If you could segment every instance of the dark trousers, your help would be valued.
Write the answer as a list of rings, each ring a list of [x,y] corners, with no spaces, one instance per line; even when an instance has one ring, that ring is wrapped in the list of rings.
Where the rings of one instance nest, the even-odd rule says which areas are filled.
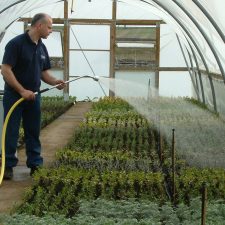
[[[18,159],[16,156],[17,145],[19,134],[19,129],[22,118],[22,123],[24,130],[26,149],[27,160],[26,163],[29,168],[36,166],[39,166],[43,164],[43,159],[41,156],[41,144],[39,139],[40,131],[41,116],[40,103],[40,95],[36,95],[35,101],[24,101],[17,106],[11,115],[10,119],[9,119],[7,128],[6,133],[5,149],[6,153],[6,167],[14,167],[17,165]],[[5,89],[4,94],[3,100],[4,112],[4,119],[12,106],[17,100],[22,97],[14,91],[9,90]]]

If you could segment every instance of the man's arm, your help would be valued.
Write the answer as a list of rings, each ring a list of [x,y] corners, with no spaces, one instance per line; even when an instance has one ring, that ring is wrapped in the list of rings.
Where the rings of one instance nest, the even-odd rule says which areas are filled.
[[[57,87],[60,90],[64,88],[65,87],[65,83],[64,81],[60,79],[56,79],[56,78],[52,76],[49,70],[46,70],[42,71],[42,80],[46,83],[53,86],[55,85],[62,84]]]
[[[25,89],[24,88],[17,80],[12,70],[12,67],[10,65],[6,64],[2,64],[1,68],[1,72],[6,83],[11,87],[25,99],[28,100],[33,100],[35,99],[35,95],[32,91]]]

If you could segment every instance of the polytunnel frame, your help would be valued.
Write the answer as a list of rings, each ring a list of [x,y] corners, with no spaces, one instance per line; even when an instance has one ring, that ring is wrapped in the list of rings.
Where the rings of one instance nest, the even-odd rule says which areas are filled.
[[[200,94],[199,95],[200,91],[199,93],[199,87],[197,77],[196,71],[194,71],[194,67],[193,60],[190,53],[187,48],[186,46],[186,51],[187,51],[190,62],[190,63],[192,74],[195,80],[196,86],[196,92],[198,93],[197,96],[199,101],[201,101]],[[179,38],[178,36],[177,38]]]
[[[1,26],[2,30],[0,32],[0,42],[1,42],[5,34],[5,33],[9,26],[19,19],[21,16],[22,15],[29,12],[30,11],[23,11],[24,7],[25,4],[26,6],[26,3],[33,3],[32,6],[33,7],[34,5],[43,6],[43,2],[46,3],[46,1],[36,1],[35,4],[31,1],[27,0],[13,0],[9,1],[5,0],[1,0],[3,3],[0,4],[1,8],[0,15],[4,13],[6,17],[8,15],[7,10],[14,9],[14,7],[16,7],[20,9],[16,11],[16,13],[13,12],[13,14],[18,15],[14,17],[16,18],[12,18],[8,21],[9,23],[2,27]],[[61,2],[65,0],[56,0],[53,2],[52,0],[50,4],[53,4]],[[28,9],[32,10],[35,8],[30,8]],[[15,14],[18,13],[19,13],[19,15]],[[11,15],[10,13],[9,18]],[[48,2],[47,4],[49,4]],[[22,8],[21,6],[22,4]],[[66,0],[67,1],[69,0]],[[20,7],[17,7],[18,6]]]
[[[0,14],[7,10],[8,9],[22,2],[27,1],[25,0],[20,0],[18,1],[13,3],[4,8],[0,11]],[[0,35],[0,43],[3,38],[5,34],[5,32],[1,32]],[[5,29],[6,29],[14,22],[16,21],[12,21]]]
[[[208,66],[202,53],[197,44],[193,38],[190,33],[183,24],[170,10],[157,0],[150,0],[152,1],[157,5],[168,13],[181,27],[188,36],[194,45],[200,56],[205,67],[209,80],[211,88],[213,100],[213,102],[214,109],[217,113],[217,107],[216,100],[215,91],[212,79]],[[153,5],[149,2],[144,0],[140,0],[140,1],[150,5],[152,6]]]
[[[193,86],[197,96],[197,97],[200,102],[200,99],[198,87],[198,83],[196,81],[196,85],[194,80],[193,77],[193,72],[194,72],[193,68],[193,64],[191,60],[191,58],[190,58],[190,62],[192,70],[192,74],[191,71],[190,66],[188,64],[187,59],[185,55],[184,50],[181,43],[179,36],[176,34],[177,39],[181,50],[183,56],[187,67],[188,69],[189,74],[192,81]],[[190,57],[190,55],[189,51],[187,51],[189,56]]]
[[[189,46],[192,52],[192,54],[194,58],[198,73],[200,85],[202,94],[202,100],[205,105],[205,98],[204,89],[203,87],[202,78],[198,62],[195,52],[194,52],[193,48],[189,42],[188,40],[188,42]],[[186,51],[190,54],[188,50]]]
[[[219,35],[223,41],[224,43],[225,41],[225,37],[222,31],[219,27],[215,20],[212,17],[204,7],[196,0],[192,0],[198,7],[206,17],[211,23]]]
[[[15,5],[16,5],[22,2],[27,1],[25,0],[20,0],[18,1],[13,3],[9,5],[2,10],[0,11],[0,15],[2,13],[8,9],[14,6]]]
[[[217,53],[216,52],[216,51],[207,35],[201,27],[195,18],[176,0],[172,0],[176,5],[180,7],[180,8],[191,20],[195,25],[202,35],[206,41],[212,52],[220,69],[221,74],[223,77],[224,83],[225,81],[225,74],[221,63]]]

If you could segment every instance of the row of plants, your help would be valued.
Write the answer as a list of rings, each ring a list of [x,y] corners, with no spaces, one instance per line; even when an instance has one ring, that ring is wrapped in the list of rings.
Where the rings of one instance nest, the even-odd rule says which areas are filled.
[[[189,203],[192,198],[201,195],[203,186],[203,184],[207,183],[207,191],[208,199],[225,199],[225,170],[223,169],[202,169],[191,167],[189,168],[184,168],[177,173],[176,176],[175,180],[176,196],[176,201],[179,202]]]
[[[68,97],[70,98],[66,101],[65,102],[64,97],[59,96],[51,97],[47,97],[43,96],[42,98],[41,105],[42,118],[41,125],[42,128],[54,120],[66,111],[73,105],[76,100],[76,98],[74,97]]]
[[[140,157],[131,152],[117,151],[96,151],[98,152],[90,151],[76,151],[69,149],[62,149],[56,153],[56,161],[57,159],[56,165],[64,164],[65,165],[70,165],[76,168],[81,169],[81,168],[86,169],[94,169],[100,172],[107,170],[109,171],[113,170],[128,171],[137,171],[152,172],[150,171],[156,172],[160,170],[159,160],[151,160],[146,157]]]
[[[104,111],[104,110],[108,111],[115,110],[128,111],[133,109],[133,108],[129,103],[125,101],[121,98],[110,97],[106,97],[104,98],[100,98],[98,102],[95,102],[93,106],[92,105],[92,110],[95,111]]]
[[[67,218],[63,215],[44,212],[41,218],[33,215],[24,214],[15,214],[12,216],[0,215],[0,223],[10,225],[21,225],[25,224],[29,225],[33,224],[46,225],[73,225],[71,224],[84,225],[88,224],[97,225],[150,225],[160,225],[164,224],[171,225],[177,224],[190,225],[190,224],[197,225],[201,224],[201,200],[198,198],[192,199],[189,206],[182,203],[177,205],[176,209],[168,202],[163,205],[152,202],[148,200],[142,200],[128,199],[119,201],[107,200],[101,198],[92,201],[82,200],[78,201],[79,208],[75,217]],[[220,201],[211,201],[207,206],[207,225],[221,225],[225,224],[224,220],[225,214],[225,205]]]
[[[123,171],[114,170],[110,171],[107,170],[100,172],[92,168],[84,169],[79,169],[69,166],[61,166],[50,170],[41,170],[35,180],[33,188],[28,191],[26,195],[26,203],[19,208],[24,212],[29,212],[36,215],[40,215],[45,211],[62,213],[69,217],[76,215],[76,213],[79,207],[76,202],[81,199],[86,199],[90,200],[100,198],[121,200],[129,198],[144,199],[162,203],[169,200],[165,187],[165,182],[163,174],[159,172]],[[176,204],[183,202],[186,204],[190,204],[191,199],[200,195],[203,182],[207,182],[208,199],[225,199],[224,182],[221,182],[221,176],[224,176],[224,172],[205,170],[203,171],[191,168],[185,170],[176,180]],[[31,207],[33,211],[28,211]]]
[[[147,158],[140,158],[133,155],[128,152],[123,152],[119,151],[113,152],[93,152],[87,151],[83,152],[66,149],[57,152],[56,156],[57,160],[57,165],[70,165],[78,169],[95,170],[101,173],[105,171],[120,171],[124,172],[133,171],[143,171],[147,173],[152,172],[162,172],[162,170],[158,162],[159,161],[151,161]],[[208,198],[212,199],[225,198],[225,173],[224,169],[201,169],[192,167],[188,167],[184,160],[178,160],[175,167],[176,173],[175,185],[176,189],[176,196],[177,202],[184,202],[189,203],[191,198],[196,197],[201,193],[202,185],[205,181],[208,185]],[[168,159],[164,161],[163,166],[167,171],[169,175],[167,182],[172,186],[171,176],[172,178],[171,161],[172,160]]]
[[[157,161],[158,157],[155,150],[156,146],[155,135],[154,131],[153,131],[148,128],[141,128],[137,129],[131,128],[132,129],[110,127],[100,128],[99,127],[95,128],[87,126],[79,129],[75,134],[71,142],[67,146],[67,148],[72,149],[81,149],[81,151],[85,150],[92,151],[106,151],[110,152],[116,150],[126,152],[131,152],[137,156],[148,157],[149,159]]]
[[[136,128],[140,127],[144,128],[149,126],[149,122],[143,117],[135,111],[131,109],[127,111],[127,109],[120,110],[116,109],[107,111],[106,110],[104,111],[95,109],[95,110],[90,111],[92,112],[86,114],[86,119],[85,117],[86,124],[90,127],[106,127],[110,126],[121,127],[132,128],[132,127]]]
[[[23,205],[19,207],[22,211],[27,213],[31,207],[32,209],[31,214],[39,215],[45,211],[56,212],[60,212],[69,217],[71,217],[75,215],[78,209],[77,200],[84,199],[92,200],[100,197],[106,199],[114,199],[118,200],[131,198],[144,199],[148,199],[154,201],[162,201],[169,200],[164,190],[164,179],[162,173],[156,173],[136,171],[127,172],[125,171],[105,171],[100,173],[96,170],[92,170],[76,169],[70,166],[61,166],[54,169],[42,169],[34,179],[34,183],[33,188],[28,191],[26,195],[26,201]]]

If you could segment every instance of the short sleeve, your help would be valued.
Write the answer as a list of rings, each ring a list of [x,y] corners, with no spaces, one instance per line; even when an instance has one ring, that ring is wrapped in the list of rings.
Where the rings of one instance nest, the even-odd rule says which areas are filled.
[[[46,59],[44,63],[42,71],[44,71],[50,69],[51,69],[51,65],[49,55],[46,47],[43,43],[42,47],[43,45],[43,49],[45,53]]]
[[[7,64],[12,66],[13,68],[16,65],[18,57],[18,45],[12,40],[10,41],[9,41],[5,48],[5,51],[3,57],[2,64]]]

